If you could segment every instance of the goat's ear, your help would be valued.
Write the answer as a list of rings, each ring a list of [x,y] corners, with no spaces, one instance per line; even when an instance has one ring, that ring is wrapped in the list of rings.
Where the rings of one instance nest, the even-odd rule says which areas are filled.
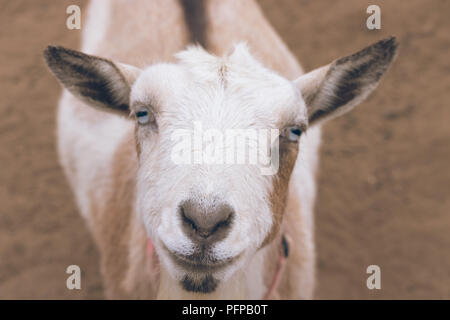
[[[397,45],[396,38],[392,37],[376,43],[352,55],[339,59],[328,65],[314,70],[298,78],[295,83],[300,90],[307,106],[309,122],[311,124],[340,115],[350,110],[365,99],[377,86],[382,76],[385,72],[395,56]]]
[[[124,115],[128,115],[130,110],[129,103],[131,87],[134,82],[140,73],[140,69],[128,65],[116,63],[106,59],[89,55],[76,51],[57,46],[49,46],[44,52],[44,56],[48,66],[52,72],[62,84],[67,89],[77,97],[91,105],[102,109],[112,111]]]

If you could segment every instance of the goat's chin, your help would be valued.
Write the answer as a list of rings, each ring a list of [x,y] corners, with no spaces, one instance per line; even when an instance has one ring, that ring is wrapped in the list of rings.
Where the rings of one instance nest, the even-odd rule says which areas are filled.
[[[241,299],[245,298],[243,294],[244,292],[237,282],[232,280],[235,277],[233,271],[231,277],[225,279],[223,273],[193,272],[179,269],[173,273],[166,270],[162,272],[167,274],[161,278],[160,286],[157,298],[162,299],[226,299],[237,298]],[[226,269],[233,269],[233,266],[232,266]],[[231,286],[232,290],[226,289]],[[234,285],[230,284],[230,280]]]
[[[161,274],[160,291],[157,298],[164,299],[218,299],[223,298],[221,291],[222,286],[234,278],[236,271],[240,269],[240,261],[234,261],[226,265],[214,268],[209,268],[205,266],[198,266],[198,268],[187,265],[183,266],[175,262],[173,258],[169,255],[165,255],[164,263],[161,266]]]
[[[222,281],[217,275],[210,273],[196,273],[178,268],[174,269],[170,268],[162,268],[161,273],[160,286],[157,298],[160,299],[213,299],[220,291],[218,288]]]
[[[185,291],[190,292],[205,294],[211,293],[215,291],[220,281],[211,274],[189,274],[187,272],[180,282],[181,286]]]
[[[262,275],[263,274],[264,258],[267,252],[264,250],[259,251],[255,254],[247,250],[243,252],[227,263],[210,268],[212,266],[201,266],[183,265],[175,262],[173,258],[167,251],[163,250],[160,256],[161,260],[160,269],[160,285],[157,296],[157,299],[261,299],[266,289]]]
[[[175,263],[172,275],[182,290],[186,292],[194,293],[203,295],[215,292],[221,283],[232,277],[237,268],[236,263],[229,263],[225,265],[217,267],[205,266],[200,265],[196,266],[190,265],[182,265]]]
[[[231,271],[229,267],[222,269],[218,271],[214,269],[209,270],[206,268],[199,268],[202,270],[194,270],[190,267],[186,269],[178,267],[176,274],[177,274],[176,278],[183,291],[201,294],[206,294],[213,293],[217,289],[219,285],[224,279],[227,273]]]

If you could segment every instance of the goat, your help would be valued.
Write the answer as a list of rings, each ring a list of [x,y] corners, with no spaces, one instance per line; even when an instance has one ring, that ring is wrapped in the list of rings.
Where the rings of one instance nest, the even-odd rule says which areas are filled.
[[[212,299],[259,299],[263,298],[308,299],[313,297],[315,277],[315,254],[313,234],[313,211],[315,196],[315,180],[322,123],[351,110],[373,91],[395,56],[397,45],[395,37],[382,40],[356,53],[304,74],[301,67],[252,0],[209,0],[195,1],[180,0],[150,1],[134,0],[130,1],[96,1],[91,3],[83,32],[82,52],[51,45],[43,53],[49,67],[65,89],[59,103],[58,124],[58,145],[60,161],[74,193],[78,207],[92,233],[101,255],[101,266],[107,298]],[[175,144],[172,134],[178,130],[192,130],[196,121],[206,128],[217,130],[278,130],[276,154],[279,162],[273,174],[262,174],[256,166],[248,164],[175,164],[172,155]]]

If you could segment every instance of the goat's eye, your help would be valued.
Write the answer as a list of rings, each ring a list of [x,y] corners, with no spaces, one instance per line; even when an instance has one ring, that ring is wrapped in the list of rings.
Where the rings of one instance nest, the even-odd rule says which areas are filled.
[[[136,113],[137,120],[139,124],[144,125],[149,123],[151,119],[151,117],[148,111],[146,110],[141,110],[137,112]]]
[[[282,134],[281,134],[282,136],[287,138],[289,141],[296,142],[298,141],[300,137],[302,132],[300,128],[295,126],[291,127],[289,127],[283,130]]]

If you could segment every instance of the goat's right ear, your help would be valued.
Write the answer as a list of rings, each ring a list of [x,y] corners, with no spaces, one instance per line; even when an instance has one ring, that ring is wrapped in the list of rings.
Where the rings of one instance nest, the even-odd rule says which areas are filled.
[[[93,106],[105,110],[113,111],[122,115],[128,116],[130,111],[129,107],[131,86],[140,74],[140,69],[128,65],[116,63],[106,59],[89,55],[76,51],[57,46],[48,46],[43,53],[47,64],[52,72],[62,84],[67,89],[73,94],[84,101]]]

